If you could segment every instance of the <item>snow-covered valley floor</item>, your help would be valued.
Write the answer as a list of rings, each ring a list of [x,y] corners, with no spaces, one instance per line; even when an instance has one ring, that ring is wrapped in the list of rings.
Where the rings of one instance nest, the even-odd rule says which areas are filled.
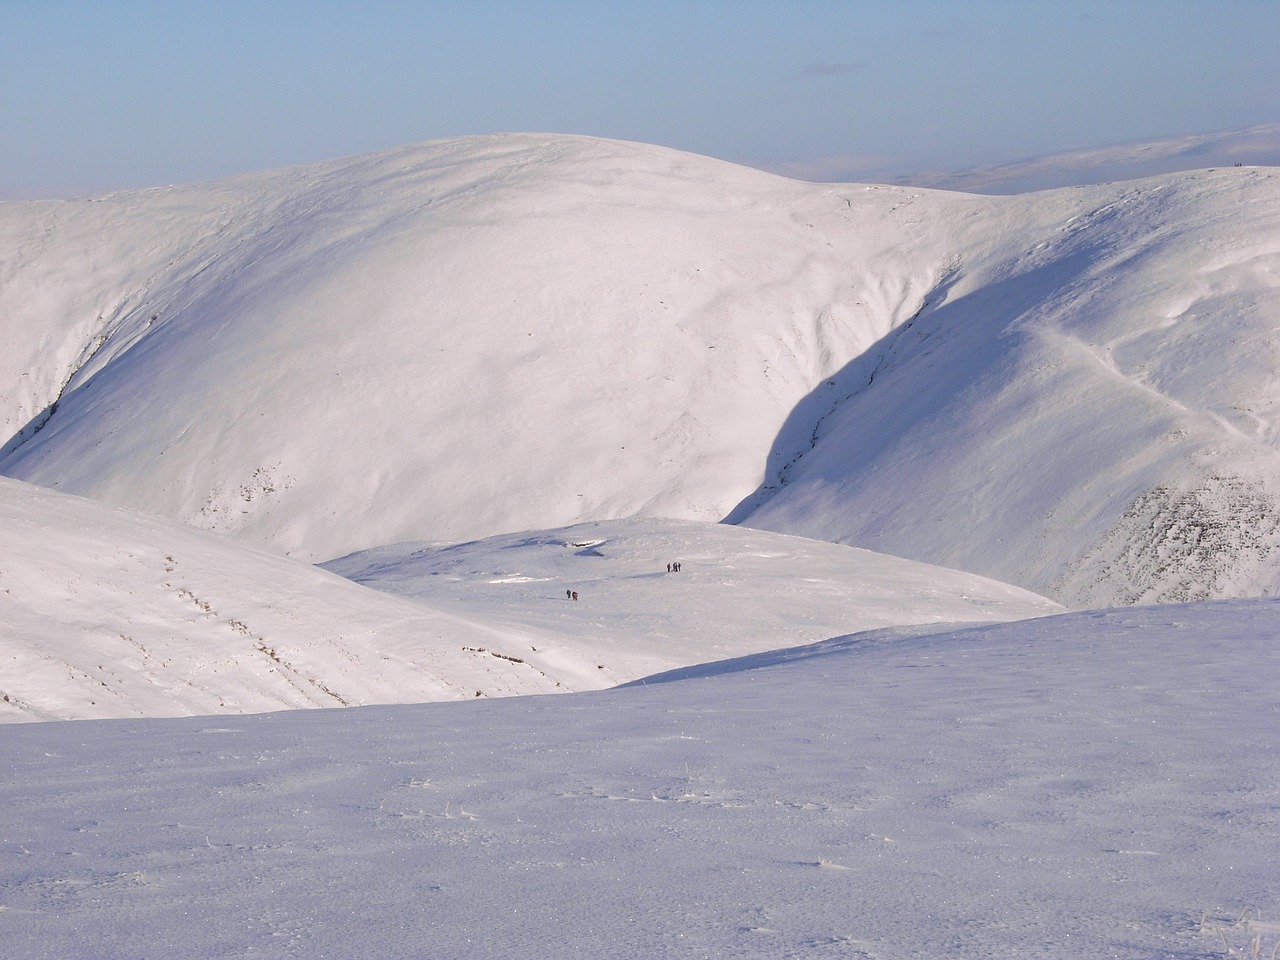
[[[1,935],[6,957],[730,957],[1207,958],[1245,950],[1253,936],[1270,956],[1280,898],[1279,603],[1255,600],[1071,614],[988,627],[892,629],[722,664],[604,692],[446,704],[289,712],[235,717],[10,725],[0,740]]]

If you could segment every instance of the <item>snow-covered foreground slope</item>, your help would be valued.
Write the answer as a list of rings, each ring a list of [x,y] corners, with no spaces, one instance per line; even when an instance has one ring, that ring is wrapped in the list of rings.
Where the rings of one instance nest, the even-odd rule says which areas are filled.
[[[1060,606],[1019,588],[969,574],[824,542],[705,522],[646,519],[582,524],[562,529],[511,534],[459,545],[402,544],[361,552],[321,566],[365,585],[415,599],[509,631],[529,630],[554,638],[534,653],[510,649],[579,689],[602,685],[590,679],[596,665],[580,653],[576,657],[589,676],[573,677],[559,650],[590,651],[614,680],[665,670],[669,663],[694,664],[723,659],[749,648],[754,652],[788,647],[855,631],[891,625],[1014,620],[1057,613]],[[566,591],[577,592],[579,600],[566,602]],[[678,561],[679,573],[667,568]]]
[[[396,541],[452,541],[633,515],[740,521],[970,570],[1078,604],[1265,593],[1278,587],[1280,464],[1275,448],[1280,292],[1280,176],[1267,168],[1218,170],[1014,197],[982,197],[899,187],[805,184],[657,147],[572,137],[517,135],[454,140],[208,184],[116,194],[91,200],[0,204],[0,417],[7,425],[0,473],[219,530],[314,561]]]
[[[418,599],[392,597],[309,566],[210,534],[0,477],[0,721],[258,712],[303,707],[395,703],[598,689],[660,670],[776,648],[874,626],[939,621],[996,621],[1055,613],[1056,605],[1021,590],[968,575],[834,545],[719,525],[654,521],[525,535],[521,551],[508,541],[439,551],[440,578],[426,576],[427,555],[419,554],[388,571],[390,551],[383,551],[383,576],[396,572],[395,588]],[[681,577],[664,577],[664,557],[679,552],[687,561]],[[593,535],[594,550],[573,545],[576,534]],[[565,589],[579,589],[579,602],[565,600]]]
[[[73,957],[678,957],[1222,958],[1257,934],[1263,957],[1276,945],[1275,925],[1231,926],[1241,915],[1275,921],[1280,910],[1280,705],[1276,602],[1234,602],[1079,614],[936,634],[886,631],[727,666],[699,678],[579,695],[226,718],[42,724],[8,728],[0,742],[0,919],[8,958]]]

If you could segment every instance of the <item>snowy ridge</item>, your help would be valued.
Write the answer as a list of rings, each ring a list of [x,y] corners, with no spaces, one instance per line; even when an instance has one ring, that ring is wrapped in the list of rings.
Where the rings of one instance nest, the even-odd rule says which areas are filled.
[[[1082,606],[1274,593],[1280,586],[1280,461],[1276,452],[1280,302],[1280,178],[1269,172],[1232,170],[1178,175],[1133,183],[1006,198],[1017,223],[1072,205],[1076,209],[1015,260],[991,259],[992,242],[973,237],[943,292],[847,369],[854,386],[819,423],[812,449],[789,462],[777,482],[761,492],[734,516],[752,525],[821,537],[982,573]]]
[[[1159,564],[1109,548],[1125,518],[1161,488],[1185,499],[1217,477],[1250,488],[1249,500],[1274,513],[1272,330],[1276,318],[1277,182],[1269,172],[1231,170],[1003,199],[887,188],[804,185],[672,151],[579,138],[497,137],[447,142],[238,180],[61,204],[8,204],[0,212],[14,255],[4,292],[14,391],[3,399],[13,434],[3,471],[22,478],[173,517],[315,559],[403,539],[455,540],[576,521],[645,515],[737,520],[972,570],[1082,604],[1191,597],[1195,581],[1208,597],[1273,589],[1274,537],[1264,532],[1247,562],[1225,553]],[[1243,524],[1230,501],[1215,523]],[[787,493],[750,514],[783,481]]]
[[[0,478],[0,657],[7,666],[0,684],[0,721],[215,714],[547,692],[563,689],[553,677],[474,651],[525,645],[529,638],[362,588],[309,566],[203,532]]]
[[[1145,178],[1162,174],[1218,167],[1247,166],[1280,166],[1280,124],[1265,124],[1242,129],[1130,142],[978,167],[968,170],[918,174],[901,180],[912,185],[974,193],[1010,194],[1068,186]]]

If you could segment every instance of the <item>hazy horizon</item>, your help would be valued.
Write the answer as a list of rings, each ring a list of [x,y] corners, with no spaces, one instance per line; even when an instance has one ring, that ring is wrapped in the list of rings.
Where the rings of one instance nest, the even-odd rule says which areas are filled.
[[[580,134],[666,146],[801,178],[831,181],[902,181],[1096,148],[1243,130],[1280,122],[1279,87],[1270,40],[1280,29],[1280,8],[1247,0],[1053,4],[926,2],[905,5],[802,0],[797,4],[621,2],[599,7],[565,2],[359,5],[343,0],[312,6],[291,1],[176,8],[135,0],[89,5],[0,0],[6,26],[0,41],[0,199],[65,197],[212,179],[464,135],[511,132]]]

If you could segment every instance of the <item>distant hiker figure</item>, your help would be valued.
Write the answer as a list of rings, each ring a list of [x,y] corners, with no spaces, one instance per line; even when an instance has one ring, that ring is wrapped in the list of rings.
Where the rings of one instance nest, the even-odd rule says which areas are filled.
[[[571,596],[572,600],[576,602],[578,599],[578,595],[576,591],[571,591]]]
[[[669,562],[666,566],[667,573],[671,573],[672,572],[673,564]]]
[[[572,591],[567,589],[566,592],[566,598],[568,599],[572,599],[573,597]]]
[[[671,565],[674,572],[680,572],[681,568],[681,562],[676,562]]]

